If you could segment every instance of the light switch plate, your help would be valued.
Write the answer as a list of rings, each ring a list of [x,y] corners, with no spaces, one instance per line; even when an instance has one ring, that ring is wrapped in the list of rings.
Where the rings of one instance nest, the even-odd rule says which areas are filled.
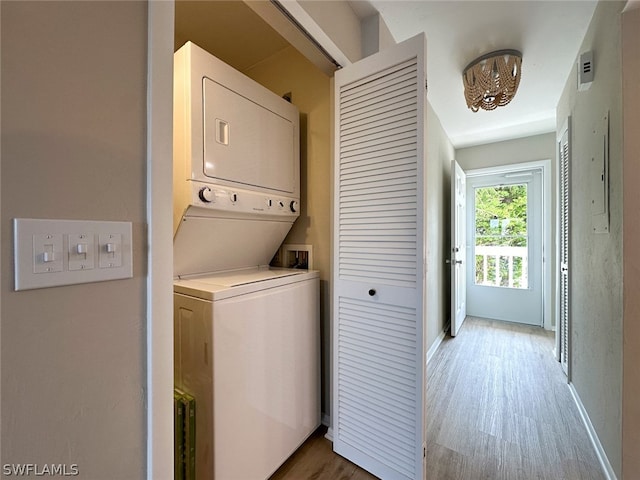
[[[68,234],[68,253],[69,271],[82,270],[89,270],[95,268],[94,251],[95,249],[94,244],[95,240],[94,235],[85,232],[81,233]]]
[[[32,252],[32,266],[34,274],[42,274],[59,272],[63,271],[63,235],[46,232],[36,234],[32,236],[33,249]]]
[[[15,291],[128,278],[132,278],[132,222],[94,221],[36,219],[14,219],[14,257]],[[111,244],[111,252],[107,252],[106,243]]]

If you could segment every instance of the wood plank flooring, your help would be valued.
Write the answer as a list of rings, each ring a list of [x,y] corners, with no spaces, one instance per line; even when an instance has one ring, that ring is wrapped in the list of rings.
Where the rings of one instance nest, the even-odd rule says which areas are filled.
[[[468,317],[456,338],[446,337],[428,367],[427,398],[427,480],[600,480],[605,479],[566,383],[566,378],[552,355],[554,335],[540,328]],[[332,452],[331,443],[323,437],[324,431],[319,430],[272,476],[270,480],[371,480],[373,476]]]
[[[559,363],[553,358],[554,334],[540,328],[468,317],[456,339],[447,336],[428,366],[427,462],[430,479],[439,480],[457,479],[554,480],[602,480],[604,476],[567,385]]]

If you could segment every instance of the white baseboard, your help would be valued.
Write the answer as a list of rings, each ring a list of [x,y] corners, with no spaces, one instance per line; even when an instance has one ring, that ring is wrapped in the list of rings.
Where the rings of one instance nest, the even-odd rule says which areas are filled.
[[[448,324],[438,336],[429,349],[427,353],[426,359],[427,365],[431,359],[444,339],[446,335],[446,332],[450,329],[449,325]]]
[[[333,442],[333,432],[331,426],[327,431],[326,435],[325,433],[325,438],[330,441]]]
[[[598,436],[585,408],[573,384],[569,383],[569,388],[584,424],[601,466],[607,480],[617,480],[617,477],[610,463],[602,445],[599,440]]]
[[[322,425],[327,427],[328,429],[325,435],[325,438],[332,442],[333,442],[333,434],[331,422],[331,418],[328,414],[324,413],[322,415]]]

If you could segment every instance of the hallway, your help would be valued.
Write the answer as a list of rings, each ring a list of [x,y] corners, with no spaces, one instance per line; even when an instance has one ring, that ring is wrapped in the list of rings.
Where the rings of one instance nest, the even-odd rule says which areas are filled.
[[[553,357],[554,335],[540,328],[468,317],[457,337],[445,339],[429,364],[427,402],[427,480],[600,480],[605,479],[559,364]],[[350,480],[362,480],[375,478],[331,451],[331,443],[324,438],[324,429],[320,429],[273,475],[272,480]]]
[[[427,460],[429,478],[434,480],[523,479],[575,480],[604,479],[602,471],[559,364],[553,357],[554,335],[540,328],[468,317],[457,338],[446,337],[428,367]]]

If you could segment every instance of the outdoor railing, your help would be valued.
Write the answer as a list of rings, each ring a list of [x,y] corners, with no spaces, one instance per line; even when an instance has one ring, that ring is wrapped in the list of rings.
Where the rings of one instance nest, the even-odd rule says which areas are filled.
[[[475,249],[475,283],[480,285],[510,287],[511,288],[528,288],[528,247],[496,246],[476,246]]]

